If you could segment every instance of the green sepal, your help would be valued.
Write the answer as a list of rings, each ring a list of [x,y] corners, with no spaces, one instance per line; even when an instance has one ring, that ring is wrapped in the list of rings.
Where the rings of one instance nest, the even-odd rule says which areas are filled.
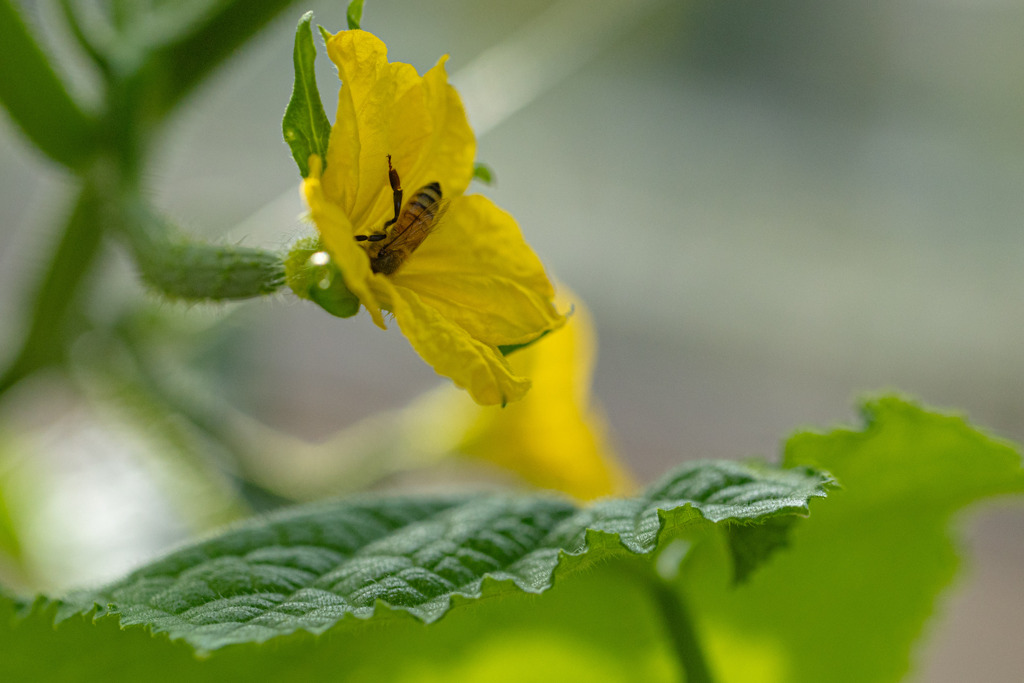
[[[282,133],[303,178],[309,175],[309,157],[314,154],[319,155],[325,166],[331,126],[324,109],[317,86],[314,67],[316,52],[311,25],[313,13],[308,11],[301,19],[297,27],[293,54],[294,68],[294,84],[292,94],[282,122]]]
[[[307,238],[295,243],[285,260],[286,283],[298,297],[314,302],[333,315],[342,318],[352,317],[359,311],[360,301],[346,286],[340,271],[324,249],[318,238]]]
[[[532,345],[548,335],[548,334],[554,330],[546,330],[529,341],[518,344],[500,345],[497,347],[499,351],[503,356],[507,356],[515,352]]]
[[[474,164],[473,173],[473,179],[481,182],[487,185],[492,185],[496,182],[496,177],[492,169],[488,165],[478,162]]]
[[[349,30],[361,29],[360,28],[361,19],[363,10],[364,0],[353,0],[348,4],[347,15],[347,22]]]

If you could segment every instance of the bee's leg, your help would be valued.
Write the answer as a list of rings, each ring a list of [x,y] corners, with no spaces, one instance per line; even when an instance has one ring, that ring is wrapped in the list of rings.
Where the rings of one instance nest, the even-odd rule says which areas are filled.
[[[391,160],[391,155],[387,155],[389,171],[389,181],[393,191],[394,207],[394,217],[385,223],[383,227],[385,229],[397,222],[401,208],[402,203],[403,193],[398,172],[392,167]]]

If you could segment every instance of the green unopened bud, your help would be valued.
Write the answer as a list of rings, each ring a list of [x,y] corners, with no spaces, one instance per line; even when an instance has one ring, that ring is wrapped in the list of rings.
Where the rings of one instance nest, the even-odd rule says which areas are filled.
[[[358,312],[360,305],[359,299],[348,290],[339,270],[318,238],[307,238],[295,243],[285,260],[286,282],[297,296],[314,302],[333,315],[343,318],[351,317]]]

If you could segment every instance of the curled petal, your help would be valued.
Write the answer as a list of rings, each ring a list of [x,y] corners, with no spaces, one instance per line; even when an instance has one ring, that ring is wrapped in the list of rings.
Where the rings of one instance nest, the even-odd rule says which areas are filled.
[[[494,346],[524,343],[564,324],[564,318],[553,306],[554,290],[540,260],[525,241],[514,219],[485,197],[474,195],[455,198],[437,229],[392,277],[393,283],[416,291],[425,303],[466,330],[474,337]]]
[[[326,197],[320,177],[321,171],[321,160],[314,155],[310,157],[310,175],[303,181],[303,193],[310,208],[310,215],[321,234],[324,243],[341,273],[347,287],[362,303],[378,326],[385,327],[379,303],[370,286],[370,281],[373,276],[365,251],[352,239],[353,229],[348,217],[342,209]]]
[[[422,358],[440,374],[451,378],[456,385],[468,391],[476,402],[483,405],[500,405],[521,399],[530,388],[531,380],[514,375],[506,360],[495,347],[479,340],[422,300],[417,293],[404,287],[393,285],[383,278],[375,279],[375,285],[387,292],[388,305],[402,331]]]
[[[472,176],[475,141],[457,93],[447,82],[443,59],[421,78],[409,64],[387,62],[386,45],[372,34],[357,30],[337,32],[328,42],[328,54],[337,66],[342,82],[336,121],[330,139],[327,168],[323,180],[326,194],[345,209],[356,228],[376,227],[387,219],[392,206],[388,177],[387,156],[391,154],[393,165],[400,173],[405,191],[412,192],[431,182],[440,182],[447,197],[464,193]]]
[[[583,500],[628,492],[635,485],[626,468],[621,464],[609,442],[606,424],[600,412],[591,404],[591,384],[596,354],[596,336],[587,309],[576,299],[575,313],[563,328],[509,357],[513,370],[529,376],[535,385],[525,399],[502,410],[481,408],[475,424],[467,431],[457,450],[467,456],[487,460],[517,473],[527,481],[539,487],[561,490]],[[560,302],[567,306],[571,299]]]
[[[476,150],[475,136],[469,125],[461,100],[456,90],[448,83],[445,65],[448,59],[447,54],[422,77],[427,106],[434,126],[431,137],[418,166],[412,170],[410,177],[411,190],[432,182],[439,182],[446,196],[451,197],[463,195],[472,179]]]
[[[392,154],[399,167],[415,164],[431,129],[421,78],[410,64],[387,62],[387,46],[376,36],[359,30],[337,32],[327,43],[328,55],[337,66],[342,83],[336,120],[329,143],[327,168],[324,177],[325,192],[348,214],[353,225],[358,227],[375,222],[383,215],[385,194],[389,191],[387,180],[387,155]]]

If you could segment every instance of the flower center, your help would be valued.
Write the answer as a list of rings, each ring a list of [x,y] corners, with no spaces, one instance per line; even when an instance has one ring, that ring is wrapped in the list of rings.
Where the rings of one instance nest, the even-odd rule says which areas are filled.
[[[356,235],[355,240],[368,243],[366,247],[373,273],[392,275],[438,226],[440,219],[447,207],[447,202],[443,197],[440,184],[435,181],[419,189],[402,209],[403,190],[398,172],[391,165],[391,155],[388,155],[389,178],[394,200],[394,217],[385,223],[381,231],[366,235]]]

